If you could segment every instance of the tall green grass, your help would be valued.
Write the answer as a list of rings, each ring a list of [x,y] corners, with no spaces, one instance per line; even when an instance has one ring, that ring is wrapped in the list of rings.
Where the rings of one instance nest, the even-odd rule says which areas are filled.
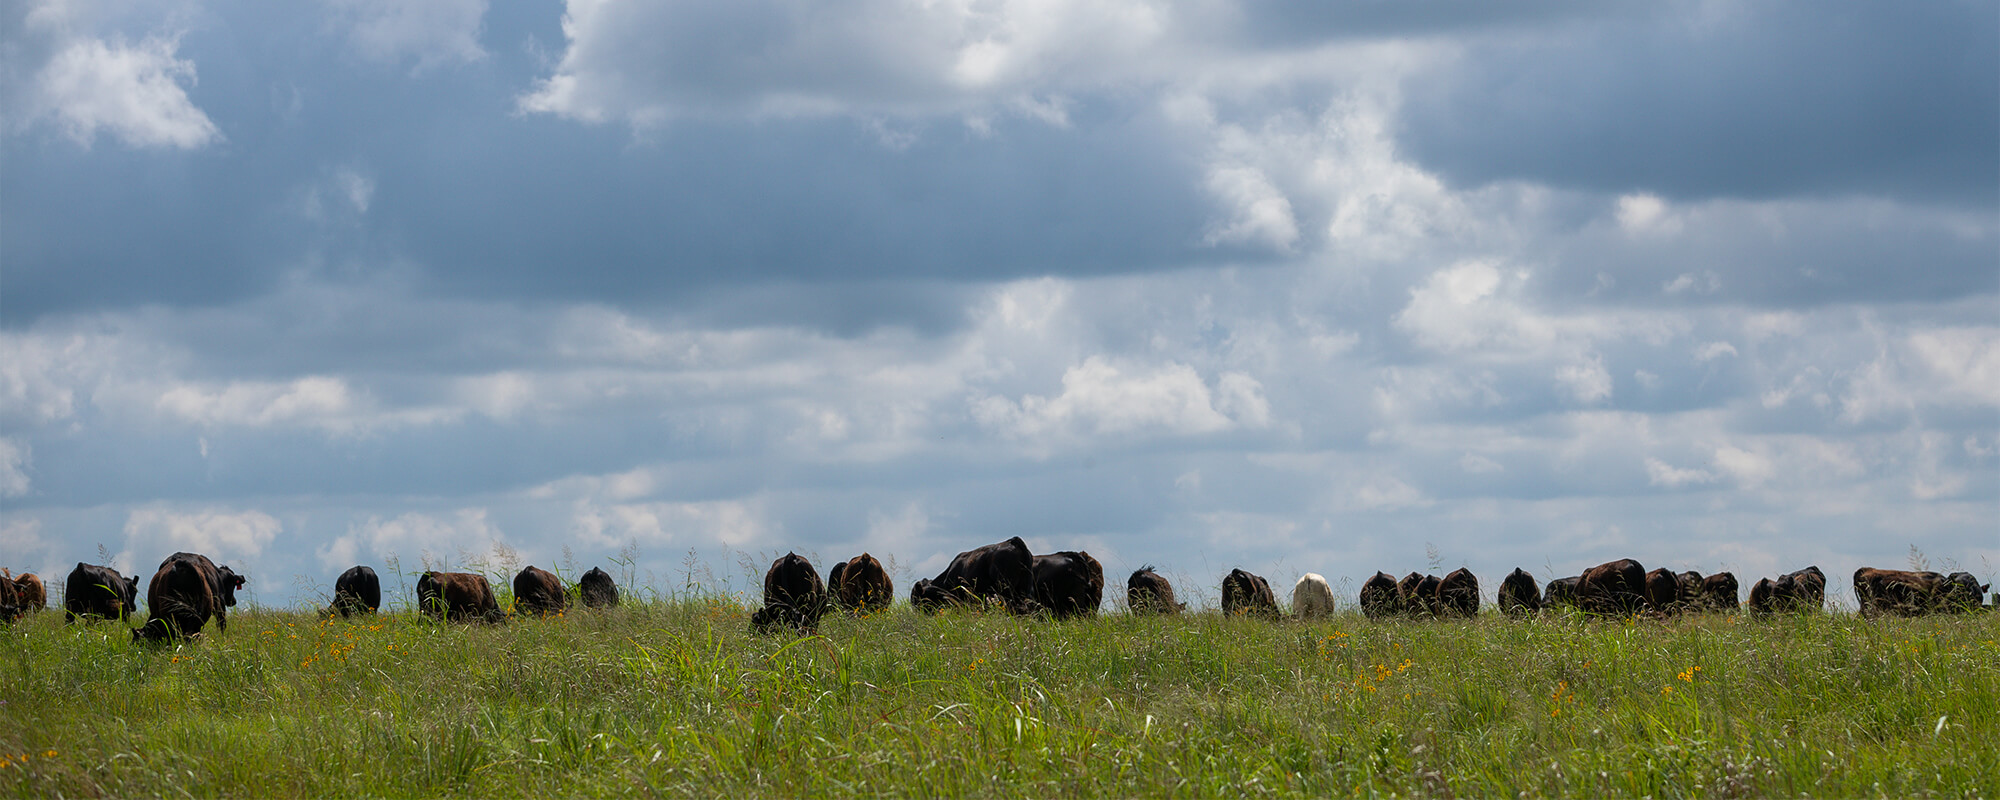
[[[64,627],[59,613],[43,613],[0,632],[0,793],[26,797],[172,795],[776,795],[1645,795],[1655,797],[2000,796],[2000,615],[1866,621],[1843,614],[1757,619],[1719,615],[1638,622],[1571,619],[1373,622],[1350,614],[1312,623],[1226,619],[1211,613],[1164,619],[1111,616],[1064,623],[962,612],[929,617],[901,608],[866,619],[828,616],[818,637],[759,637],[748,632],[746,609],[722,597],[659,602],[502,625],[439,625],[404,613],[324,622],[309,612],[245,611],[232,616],[229,632],[174,646],[139,647],[116,624]]]

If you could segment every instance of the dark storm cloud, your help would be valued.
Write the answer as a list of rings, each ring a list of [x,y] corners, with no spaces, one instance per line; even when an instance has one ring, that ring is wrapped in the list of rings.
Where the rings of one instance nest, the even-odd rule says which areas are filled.
[[[1648,191],[1679,199],[1871,194],[1931,203],[1995,204],[2000,194],[2000,6],[1987,2],[1800,4],[1665,5],[1652,17],[1473,38],[1458,63],[1412,85],[1402,120],[1403,141],[1414,159],[1460,185],[1517,179],[1604,192]]]

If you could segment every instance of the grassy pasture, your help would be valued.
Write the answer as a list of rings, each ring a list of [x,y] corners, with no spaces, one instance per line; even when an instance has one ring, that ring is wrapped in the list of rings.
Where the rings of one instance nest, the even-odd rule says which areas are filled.
[[[747,632],[747,610],[728,597],[653,602],[503,625],[440,626],[405,613],[324,622],[311,612],[239,610],[226,633],[175,646],[137,647],[115,623],[64,628],[60,613],[41,613],[0,632],[0,794],[25,797],[157,796],[894,795],[1647,795],[1655,797],[2000,796],[2000,615],[1867,621],[1846,613],[1769,619],[1709,615],[1663,621],[1503,620],[1374,623],[1352,613],[1313,623],[1226,619],[1212,612],[1175,618],[1106,617],[1061,623],[959,612],[930,618],[903,607],[865,620],[829,615],[819,637],[758,637]]]

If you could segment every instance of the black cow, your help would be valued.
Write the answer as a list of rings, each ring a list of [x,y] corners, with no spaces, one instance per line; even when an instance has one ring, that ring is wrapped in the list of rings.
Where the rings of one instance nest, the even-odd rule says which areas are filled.
[[[1532,575],[1517,567],[1504,578],[1497,596],[1498,605],[1503,613],[1511,617],[1518,617],[1540,612],[1542,604],[1541,590]]]
[[[1983,609],[1983,595],[1991,588],[1991,584],[1980,584],[1975,576],[1968,572],[1959,571],[1947,575],[1939,591],[1939,605],[1941,610],[1951,613],[1958,613]]]
[[[1101,564],[1085,551],[1061,551],[1056,553],[1034,556],[1034,601],[1058,619],[1095,615],[1101,605],[1104,580]]]
[[[1555,579],[1549,582],[1544,589],[1544,606],[1550,608],[1561,606],[1573,608],[1578,608],[1577,589],[1581,582],[1581,575]]]
[[[517,614],[534,614],[543,616],[564,613],[570,605],[570,598],[561,581],[555,574],[530,565],[524,568],[515,576],[512,583],[515,597],[515,610]]]
[[[1440,617],[1444,612],[1438,593],[1442,581],[1437,576],[1412,572],[1404,577],[1398,584],[1398,594],[1404,612],[1414,617]]]
[[[364,565],[357,565],[346,570],[337,577],[333,601],[327,612],[328,617],[336,613],[343,617],[365,613],[374,613],[379,609],[381,597],[379,578],[372,568]]]
[[[1698,611],[1703,607],[1703,577],[1699,572],[1690,570],[1675,575],[1680,603],[1685,610]]]
[[[27,612],[20,600],[17,587],[13,579],[0,570],[0,624],[11,623]]]
[[[839,607],[855,613],[873,613],[889,608],[893,601],[894,593],[893,581],[880,561],[868,553],[864,553],[846,561],[837,563],[830,569],[827,582],[830,595]]]
[[[1222,609],[1226,616],[1248,615],[1275,619],[1280,615],[1275,596],[1265,578],[1239,569],[1233,569],[1222,581]]]
[[[1185,610],[1185,604],[1177,602],[1171,583],[1150,565],[1146,565],[1134,571],[1128,579],[1128,606],[1132,614],[1177,614]]]
[[[505,614],[499,609],[495,595],[486,577],[481,574],[426,571],[419,577],[416,588],[419,607],[421,612],[441,620],[499,622],[505,621]]]
[[[751,622],[754,630],[761,633],[771,632],[781,627],[787,627],[802,633],[814,633],[826,607],[827,597],[825,586],[814,567],[804,557],[790,552],[775,560],[767,571],[764,584],[764,606],[753,614]]]
[[[619,591],[612,577],[600,568],[594,567],[581,576],[578,584],[583,604],[589,608],[603,608],[619,606]]]
[[[1480,591],[1477,578],[1467,568],[1460,568],[1450,573],[1441,580],[1436,591],[1437,605],[1441,615],[1448,614],[1469,618],[1476,616],[1480,605]]]
[[[1611,616],[1629,616],[1638,613],[1645,605],[1645,592],[1646,569],[1638,562],[1631,559],[1622,559],[1593,567],[1583,574],[1575,590],[1579,606],[1587,613]]]
[[[1359,593],[1359,602],[1365,615],[1373,619],[1379,619],[1403,613],[1403,605],[1396,580],[1387,574],[1379,571],[1363,583]]]
[[[1740,607],[1739,593],[1740,587],[1737,579],[1732,572],[1725,571],[1706,576],[1702,580],[1700,595],[1701,608],[1718,611],[1730,611]]]
[[[115,618],[123,622],[129,613],[136,611],[136,590],[138,576],[122,576],[112,568],[79,562],[66,579],[64,591],[65,622],[72,623],[80,617],[90,620]]]
[[[1761,578],[1750,590],[1746,604],[1748,612],[1754,615],[1770,614],[1779,610],[1779,581],[1789,580],[1782,576],[1778,581],[1768,578]]]
[[[1925,613],[1938,606],[1937,600],[1944,586],[1945,576],[1939,573],[1927,571],[1888,570],[1863,567],[1854,572],[1853,584],[1856,601],[1863,616],[1872,617],[1886,612],[1901,616],[1913,616]]]
[[[164,560],[149,584],[148,595],[149,620],[132,634],[135,640],[157,640],[192,636],[198,633],[210,617],[215,618],[219,633],[226,633],[227,608],[238,604],[234,593],[247,582],[227,566],[217,567],[207,556],[181,552]]]
[[[1034,558],[1024,540],[1017,536],[1003,542],[987,545],[958,554],[937,578],[920,580],[912,587],[911,603],[925,612],[935,612],[948,605],[963,603],[995,603],[1016,614],[1027,614],[1034,610]]]

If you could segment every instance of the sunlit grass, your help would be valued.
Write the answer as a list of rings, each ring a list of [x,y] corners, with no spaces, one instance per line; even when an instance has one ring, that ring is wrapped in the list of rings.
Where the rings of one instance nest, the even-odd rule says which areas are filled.
[[[901,608],[865,619],[829,615],[818,638],[755,637],[732,599],[659,602],[501,625],[443,626],[400,613],[341,622],[295,612],[239,611],[225,634],[175,646],[137,647],[114,623],[64,628],[59,614],[41,614],[6,629],[0,652],[0,793],[22,796],[581,794],[1274,794],[1331,795],[1972,796],[2000,795],[2000,617],[1986,615],[1867,621],[1843,614],[1760,619],[1716,616],[1658,621],[1536,621],[1372,622],[1351,614],[1307,624],[1224,619],[1214,614],[1054,621],[962,614],[927,617]]]

